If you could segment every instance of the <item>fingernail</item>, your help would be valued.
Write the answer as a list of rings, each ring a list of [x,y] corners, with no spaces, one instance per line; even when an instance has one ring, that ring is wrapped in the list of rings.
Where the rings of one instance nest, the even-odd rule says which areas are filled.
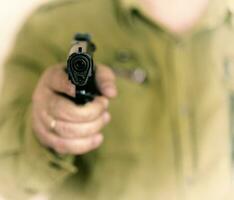
[[[108,107],[109,105],[109,100],[105,98],[103,98],[104,106],[107,110]]]
[[[108,123],[110,121],[111,117],[109,113],[107,111],[105,114],[104,112],[103,118],[105,123]]]
[[[116,89],[110,86],[108,86],[104,89],[107,95],[107,96],[111,97],[115,97],[117,94]]]
[[[96,146],[100,144],[103,140],[103,135],[99,134],[95,136],[94,139],[94,145]]]

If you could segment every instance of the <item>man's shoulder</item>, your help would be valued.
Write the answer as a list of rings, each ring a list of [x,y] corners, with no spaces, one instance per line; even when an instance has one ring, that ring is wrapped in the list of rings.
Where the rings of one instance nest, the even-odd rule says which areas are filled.
[[[85,2],[91,1],[89,0],[85,0],[87,1],[81,0],[53,0],[51,1],[50,1],[42,5],[39,9],[40,11],[44,12],[52,10],[66,7],[71,6],[77,4],[77,3],[82,4]]]
[[[67,52],[70,47],[71,41],[75,33],[79,32],[86,33],[90,33],[93,37],[93,39],[99,50],[95,54],[96,58],[98,58],[100,62],[108,58],[110,60],[114,58],[116,54],[116,49],[123,49],[128,48],[134,43],[129,40],[133,40],[131,35],[128,30],[127,25],[121,16],[125,16],[120,8],[117,0],[57,0],[44,5],[32,14],[21,33],[23,40],[21,41],[37,40],[42,41],[43,45],[49,47],[51,51],[58,52],[57,54],[61,55],[63,61],[65,59]],[[34,48],[40,48],[35,46]]]
[[[39,9],[40,11],[44,11],[44,12],[58,9],[69,8],[71,6],[75,6],[77,5],[82,6],[86,6],[91,3],[93,4],[95,3],[99,5],[100,5],[105,2],[112,2],[112,0],[106,1],[108,0],[52,0],[48,2],[43,4],[42,5]]]
[[[74,32],[89,32],[95,34],[109,32],[112,28],[117,26],[117,18],[116,13],[115,0],[56,0],[44,5],[39,8],[33,13],[29,19],[27,24],[29,24],[31,29],[35,29],[47,37],[49,36],[58,37],[59,35],[63,38],[67,36],[71,37],[71,34],[74,34]]]
[[[100,19],[102,17],[106,17],[109,13],[109,15],[113,15],[114,4],[114,0],[55,0],[43,5],[35,12],[33,16],[39,18],[40,18],[40,20],[46,19],[46,21],[52,21],[53,23],[59,19],[62,18],[64,19],[69,18],[73,23],[77,22],[81,23],[83,21],[88,21],[90,18],[93,21]],[[62,21],[59,22],[63,22],[63,19]]]

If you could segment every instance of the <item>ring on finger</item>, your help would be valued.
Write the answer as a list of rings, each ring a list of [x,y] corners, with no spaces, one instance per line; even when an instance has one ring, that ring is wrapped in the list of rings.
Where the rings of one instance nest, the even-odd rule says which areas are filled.
[[[50,127],[51,131],[54,131],[56,127],[57,121],[54,119],[52,119],[50,123]]]

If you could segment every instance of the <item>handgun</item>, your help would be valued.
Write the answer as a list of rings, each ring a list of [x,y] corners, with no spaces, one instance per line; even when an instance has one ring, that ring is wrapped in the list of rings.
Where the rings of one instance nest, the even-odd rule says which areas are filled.
[[[96,79],[95,75],[96,73],[96,69],[93,58],[94,53],[96,49],[96,47],[94,43],[93,43],[91,39],[91,35],[87,33],[78,33],[74,35],[74,40],[71,47],[68,57],[67,62],[67,66],[66,71],[68,75],[68,77],[72,84],[74,84],[76,89],[76,95],[73,101],[77,104],[85,104],[88,102],[92,101],[95,97],[96,96],[101,95],[96,83]]]

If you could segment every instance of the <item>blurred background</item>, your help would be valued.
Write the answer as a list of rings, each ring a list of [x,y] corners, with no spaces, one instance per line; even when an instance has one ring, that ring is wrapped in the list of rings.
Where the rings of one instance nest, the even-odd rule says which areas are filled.
[[[4,60],[8,53],[13,43],[14,43],[14,39],[17,32],[28,15],[37,7],[41,4],[46,2],[48,0],[1,0],[0,3],[0,85],[1,87],[2,77],[2,68],[4,61]]]

